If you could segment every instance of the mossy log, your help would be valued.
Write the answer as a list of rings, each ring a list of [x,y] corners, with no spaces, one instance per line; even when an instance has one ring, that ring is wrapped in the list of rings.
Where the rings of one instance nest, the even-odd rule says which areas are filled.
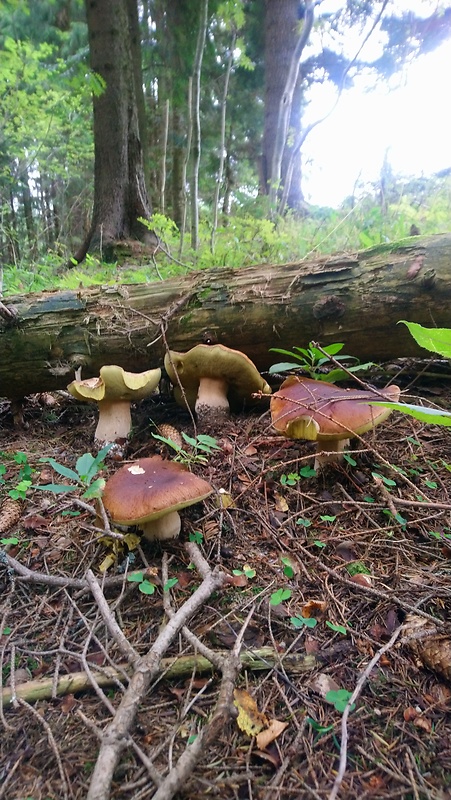
[[[95,375],[103,364],[117,364],[131,371],[140,371],[161,365],[166,343],[173,349],[184,351],[202,341],[217,341],[245,352],[262,372],[278,358],[268,350],[273,347],[305,346],[311,339],[322,343],[345,342],[345,352],[366,360],[383,361],[399,357],[424,355],[404,326],[395,327],[401,318],[428,326],[451,327],[451,234],[413,237],[352,254],[326,256],[308,261],[276,265],[263,264],[237,269],[224,267],[190,273],[182,277],[145,284],[81,288],[77,291],[47,292],[3,299],[10,312],[0,315],[0,395],[14,399],[30,393],[65,388],[80,365],[83,379]]]

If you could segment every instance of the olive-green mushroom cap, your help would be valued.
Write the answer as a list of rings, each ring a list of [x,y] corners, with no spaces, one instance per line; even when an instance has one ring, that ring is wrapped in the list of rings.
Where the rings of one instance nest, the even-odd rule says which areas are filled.
[[[130,402],[141,400],[149,396],[156,388],[161,378],[161,370],[158,368],[139,373],[126,372],[122,367],[115,365],[106,365],[101,367],[99,377],[72,381],[67,388],[70,394],[80,401],[90,401],[97,402],[99,411],[99,419],[95,434],[95,439],[101,442],[113,442],[127,438],[131,429],[131,421]]]
[[[220,344],[212,345],[199,344],[186,353],[171,351],[165,355],[165,368],[174,387],[174,396],[179,404],[184,405],[184,401],[177,377],[182,385],[190,408],[198,410],[199,404],[215,408],[219,403],[228,410],[229,404],[238,406],[242,405],[244,400],[249,400],[254,393],[271,394],[271,388],[260,374],[251,360],[243,353]],[[225,400],[220,400],[221,394]],[[217,381],[217,391],[215,386]]]

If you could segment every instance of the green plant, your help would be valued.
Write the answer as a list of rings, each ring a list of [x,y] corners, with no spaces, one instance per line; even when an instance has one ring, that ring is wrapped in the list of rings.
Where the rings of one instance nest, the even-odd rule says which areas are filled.
[[[419,324],[401,320],[398,324],[403,323],[408,327],[409,331],[418,344],[431,352],[437,353],[445,358],[451,358],[451,329],[445,328],[425,328]],[[382,405],[413,417],[421,422],[426,423],[449,427],[451,426],[451,413],[441,410],[425,406],[395,402],[377,402],[372,405]]]
[[[282,474],[280,477],[280,482],[282,486],[295,486],[300,480],[302,478],[316,477],[316,471],[310,466],[305,466],[300,469],[298,473],[294,473]]]
[[[317,625],[317,619],[311,617],[305,618],[301,616],[297,616],[292,618],[291,616],[290,621],[295,628],[300,628],[305,627],[312,628]]]
[[[325,700],[333,704],[336,710],[342,713],[345,709],[348,703],[351,696],[352,696],[350,692],[344,689],[340,689],[336,690],[331,690],[327,692],[325,696]],[[350,708],[351,712],[355,708],[355,704],[351,704]]]
[[[103,478],[96,478],[97,473],[103,469],[104,465],[104,458],[111,448],[111,443],[105,447],[101,449],[95,458],[91,453],[86,453],[79,457],[74,470],[63,465],[52,458],[45,457],[39,460],[49,464],[58,474],[74,482],[76,485],[60,484],[53,483],[44,485],[37,485],[32,488],[43,491],[49,491],[55,494],[71,492],[75,491],[81,488],[84,490],[81,496],[85,499],[91,499],[100,497],[106,482]]]
[[[274,605],[274,606],[278,605],[284,601],[290,599],[291,595],[291,590],[289,589],[280,588],[271,594],[270,599],[270,605]]]
[[[143,572],[131,572],[127,577],[128,582],[136,582],[139,584],[138,588],[141,593],[148,595],[154,594],[155,590],[155,585],[145,577]]]
[[[349,377],[349,372],[353,373],[367,369],[373,365],[373,361],[361,365],[356,357],[345,355],[338,355],[344,347],[344,343],[335,343],[320,349],[311,341],[307,348],[294,347],[292,351],[278,348],[271,348],[269,352],[276,352],[296,360],[295,361],[275,363],[269,369],[269,374],[298,371],[307,374],[311,379],[333,382],[344,380]],[[353,366],[347,366],[345,370],[338,368],[327,371],[327,367],[331,362],[335,361],[347,362],[352,361],[358,363]]]
[[[193,464],[204,464],[208,462],[207,455],[211,455],[212,451],[220,449],[215,438],[205,434],[200,434],[194,438],[182,431],[182,436],[184,440],[192,449],[191,451],[184,448],[176,442],[169,438],[156,434],[152,434],[153,438],[157,439],[173,449],[176,453],[174,460],[189,466]]]
[[[242,570],[240,569],[236,569],[232,570],[232,574],[236,576],[239,576],[244,574],[248,579],[253,579],[256,575],[256,570],[250,567],[249,565],[245,564]]]
[[[4,451],[0,451],[0,457],[12,460],[15,464],[19,466],[18,474],[14,478],[15,486],[7,491],[8,496],[15,500],[20,499],[25,499],[27,491],[32,485],[32,478],[33,470],[28,461],[27,455],[24,452],[18,451],[12,456]],[[9,468],[4,464],[0,464],[0,485],[6,485],[6,480],[2,477],[7,474]]]

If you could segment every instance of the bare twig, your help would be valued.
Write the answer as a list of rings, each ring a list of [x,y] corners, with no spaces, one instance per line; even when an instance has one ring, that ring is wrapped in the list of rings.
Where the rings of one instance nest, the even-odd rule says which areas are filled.
[[[402,630],[402,625],[395,630],[395,631],[388,642],[378,650],[360,676],[355,688],[347,703],[342,715],[341,730],[341,743],[339,769],[331,791],[328,800],[336,800],[346,771],[348,734],[347,723],[351,708],[360,695],[374,667],[385,653],[394,645]]]

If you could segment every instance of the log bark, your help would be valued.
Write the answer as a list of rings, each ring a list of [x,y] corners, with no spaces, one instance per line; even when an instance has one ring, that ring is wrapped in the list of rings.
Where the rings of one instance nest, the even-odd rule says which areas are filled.
[[[395,326],[401,318],[428,326],[451,327],[451,234],[413,237],[353,254],[324,256],[313,261],[274,265],[262,264],[239,269],[219,268],[196,272],[162,282],[123,286],[82,288],[78,291],[49,292],[9,298],[4,303],[11,312],[0,316],[0,395],[14,399],[35,392],[65,388],[80,365],[83,379],[97,374],[102,364],[118,364],[133,372],[161,365],[166,341],[172,349],[184,351],[202,341],[217,341],[245,352],[262,372],[280,357],[268,351],[272,347],[304,346],[312,339],[324,345],[344,341],[346,352],[365,360],[383,361],[398,357],[424,355],[404,326]]]

